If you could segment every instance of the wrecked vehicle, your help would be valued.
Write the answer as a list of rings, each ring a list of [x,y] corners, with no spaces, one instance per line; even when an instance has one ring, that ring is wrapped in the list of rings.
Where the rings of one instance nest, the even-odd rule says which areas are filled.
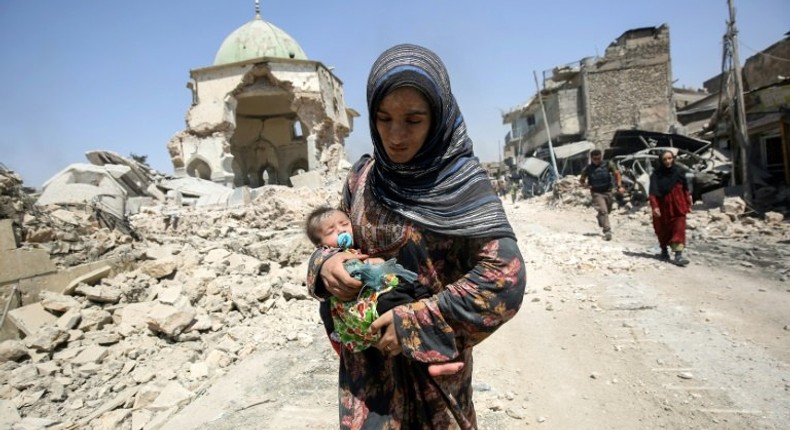
[[[647,199],[649,188],[649,178],[654,168],[658,166],[658,160],[661,153],[668,150],[675,154],[677,164],[685,170],[693,198],[698,201],[703,194],[728,185],[732,172],[732,162],[726,154],[713,148],[711,142],[679,134],[657,132],[636,129],[632,130],[617,130],[611,141],[610,148],[606,149],[604,157],[615,162],[619,167],[623,176],[623,184],[632,201],[643,201]]]
[[[522,197],[526,198],[534,196],[539,196],[551,190],[553,183],[557,180],[549,162],[551,155],[548,148],[540,148],[534,152],[534,156],[526,158],[519,166],[519,171],[522,182]],[[594,147],[593,143],[586,141],[580,141],[554,147],[553,150],[559,176],[578,175],[589,162],[589,153]]]
[[[711,148],[698,153],[693,152],[675,147],[655,147],[635,152],[631,154],[614,156],[612,160],[616,163],[623,176],[623,184],[632,201],[646,201],[649,191],[650,175],[658,165],[660,154],[668,150],[675,155],[677,165],[686,171],[686,175],[691,193],[694,200],[700,200],[703,194],[716,189],[724,187],[728,184],[732,171],[732,162],[721,152]]]
[[[519,166],[519,172],[521,180],[521,192],[522,198],[527,198],[535,196],[539,196],[545,193],[551,189],[552,184],[555,180],[550,164],[543,160],[533,157],[528,157]]]

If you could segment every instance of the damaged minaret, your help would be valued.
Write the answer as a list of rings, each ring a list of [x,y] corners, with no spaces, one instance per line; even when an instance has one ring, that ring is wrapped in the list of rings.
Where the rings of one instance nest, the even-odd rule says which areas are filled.
[[[269,184],[291,185],[290,177],[308,171],[336,166],[344,151],[326,151],[334,145],[341,148],[353,125],[353,118],[359,114],[345,106],[342,83],[322,62],[308,60],[300,45],[280,28],[262,20],[257,0],[255,18],[237,29],[226,38],[217,52],[212,66],[192,70],[187,86],[192,92],[192,104],[186,115],[186,128],[167,143],[177,177],[197,177],[230,186],[244,186],[257,187]]]

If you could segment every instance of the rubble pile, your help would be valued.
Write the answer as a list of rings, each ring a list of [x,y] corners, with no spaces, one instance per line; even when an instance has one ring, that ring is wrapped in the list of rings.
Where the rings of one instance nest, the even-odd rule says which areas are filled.
[[[691,251],[703,248],[719,256],[728,254],[747,267],[761,267],[775,273],[778,279],[785,281],[790,280],[790,253],[776,245],[790,243],[790,225],[781,212],[767,212],[760,218],[750,209],[741,197],[726,197],[720,206],[710,206],[698,201],[687,216],[687,237]],[[613,273],[637,270],[635,266],[623,263],[621,251],[594,240],[587,249],[577,249],[572,253],[558,253],[551,264],[571,273],[581,273],[603,264]],[[553,193],[529,199],[529,204],[540,204],[548,207],[579,211],[579,217],[594,217],[594,210],[590,209],[591,200],[589,191],[579,185],[578,177],[565,176],[555,184]],[[636,204],[626,201],[616,204],[610,219],[615,225],[632,224],[634,231],[641,231],[652,239],[652,218],[649,204]],[[554,243],[554,249],[567,249],[568,244]],[[530,240],[540,242],[545,239],[538,235]],[[572,243],[573,239],[569,237],[567,242]]]
[[[587,206],[591,205],[591,199],[589,190],[581,186],[579,180],[579,176],[568,175],[562,177],[554,183],[552,194],[546,194],[537,198],[549,201],[554,205]]]
[[[35,198],[32,191],[24,187],[22,178],[13,171],[0,164],[0,219],[11,219],[16,221],[18,225],[21,225],[27,214],[35,218],[39,212],[35,205]],[[17,228],[14,233],[18,236],[22,235],[24,232]]]
[[[278,349],[293,343],[309,345],[319,324],[314,300],[309,299],[303,280],[312,246],[303,233],[302,223],[308,211],[319,205],[338,203],[339,187],[322,190],[267,186],[257,189],[249,203],[230,208],[223,206],[182,206],[169,199],[142,206],[129,220],[140,240],[97,224],[85,207],[52,206],[42,218],[27,217],[23,222],[28,232],[18,248],[3,252],[21,253],[35,247],[57,259],[59,267],[88,260],[93,266],[60,282],[48,282],[48,288],[28,289],[17,306],[2,316],[21,332],[21,339],[9,338],[0,343],[0,427],[77,429],[155,428],[201,393],[238,360],[261,349]],[[42,277],[58,275],[53,264]],[[14,292],[3,295],[4,303],[14,301]],[[0,227],[10,227],[12,222],[3,222]],[[1,285],[5,292],[12,284]]]

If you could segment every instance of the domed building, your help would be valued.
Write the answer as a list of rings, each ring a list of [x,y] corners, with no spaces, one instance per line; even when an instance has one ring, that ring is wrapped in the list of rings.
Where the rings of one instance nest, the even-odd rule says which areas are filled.
[[[257,187],[269,184],[291,185],[291,176],[322,168],[334,169],[339,161],[323,155],[332,146],[341,145],[352,129],[355,112],[345,106],[342,83],[322,62],[309,60],[298,42],[281,29],[263,20],[256,0],[255,18],[229,34],[220,46],[211,66],[191,70],[187,86],[192,92],[192,104],[186,115],[186,128],[171,139],[168,147],[177,177],[197,177],[230,186],[244,186]],[[339,155],[345,151],[329,151]]]

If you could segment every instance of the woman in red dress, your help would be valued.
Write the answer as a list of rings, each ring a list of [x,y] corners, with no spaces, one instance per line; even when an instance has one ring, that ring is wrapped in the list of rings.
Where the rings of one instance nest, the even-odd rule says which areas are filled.
[[[650,181],[649,200],[652,211],[653,226],[661,248],[661,259],[670,260],[669,247],[675,254],[674,263],[680,266],[685,266],[690,263],[683,253],[686,242],[686,214],[691,211],[692,199],[685,176],[684,171],[674,163],[674,154],[670,151],[665,151],[661,154],[658,168],[651,174]]]

